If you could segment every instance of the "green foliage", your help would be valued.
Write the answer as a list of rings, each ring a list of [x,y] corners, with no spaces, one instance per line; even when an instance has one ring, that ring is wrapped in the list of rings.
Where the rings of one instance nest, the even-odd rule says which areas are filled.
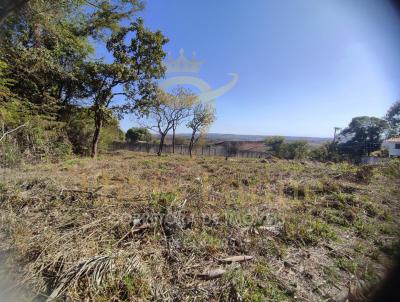
[[[358,217],[354,222],[354,226],[357,231],[359,236],[365,239],[368,238],[375,238],[376,235],[378,231],[378,226],[365,219],[361,217]]]
[[[206,132],[212,123],[215,121],[216,117],[215,113],[215,109],[209,105],[198,102],[192,106],[191,111],[191,118],[188,122],[186,126],[192,130],[191,138],[189,144],[189,152],[191,156],[192,150],[194,146],[199,140],[201,138],[202,134]]]
[[[145,28],[142,20],[134,18],[137,11],[144,7],[141,0],[94,0],[89,2],[81,0],[41,1],[31,0],[20,8],[17,14],[10,14],[0,26],[0,81],[1,123],[6,131],[29,121],[29,127],[9,138],[3,144],[2,156],[10,163],[21,157],[46,157],[50,154],[67,154],[73,151],[80,154],[88,154],[90,149],[97,151],[97,147],[106,148],[113,140],[122,139],[116,118],[129,111],[142,108],[140,101],[145,103],[151,100],[153,80],[163,76],[164,68],[161,63],[165,55],[162,48],[167,41],[159,31],[153,32]],[[93,40],[106,43],[106,48],[114,58],[110,63],[93,59]],[[112,103],[115,95],[123,95],[125,102]],[[128,27],[122,25],[131,23]]]
[[[385,118],[389,125],[388,137],[400,136],[400,101],[397,101],[391,106],[386,115]]]
[[[285,158],[290,159],[304,159],[308,157],[309,149],[308,143],[305,141],[294,141],[296,142],[292,142],[285,145],[286,148],[285,153]]]
[[[150,142],[152,140],[152,136],[148,129],[146,128],[131,128],[126,132],[125,137],[126,141],[133,143],[140,141]]]
[[[352,274],[355,274],[357,271],[358,267],[358,263],[355,261],[351,259],[349,259],[343,256],[340,256],[336,261],[337,266],[341,269],[346,271]]]
[[[291,294],[283,289],[276,281],[270,267],[269,267],[267,262],[259,261],[246,270],[239,269],[231,272],[225,277],[232,286],[230,291],[232,296],[232,287],[241,298],[241,300],[251,302],[258,302],[269,301],[273,302],[278,301],[286,301]],[[238,298],[229,296],[221,300],[226,301],[237,301]]]
[[[323,162],[329,161],[338,162],[341,158],[338,152],[337,151],[336,144],[332,142],[328,142],[320,146],[311,149],[309,155],[311,159]]]
[[[17,143],[14,141],[10,142],[8,141],[4,141],[0,147],[0,167],[13,167],[18,165],[21,161],[21,152],[19,148]]]
[[[322,161],[323,162],[328,160],[329,156],[328,149],[325,144],[317,147],[310,150],[310,158],[318,161]]]
[[[168,41],[159,31],[153,32],[145,28],[142,20],[138,19],[129,26],[121,29],[113,33],[107,42],[107,49],[113,56],[114,61],[111,63],[101,62],[88,62],[84,67],[84,84],[88,93],[88,99],[91,105],[90,108],[94,114],[94,121],[95,129],[92,146],[91,155],[96,157],[97,151],[97,145],[103,123],[107,122],[111,115],[111,111],[120,116],[125,113],[131,112],[134,110],[145,111],[145,108],[154,97],[155,89],[155,85],[153,81],[163,76],[165,70],[162,64],[165,54],[162,47]],[[128,36],[133,35],[128,44],[126,41]],[[116,96],[120,96],[118,103],[114,102]],[[122,91],[116,91],[117,87],[123,88]]]
[[[13,82],[14,81],[7,77],[7,71],[8,67],[7,63],[1,60],[0,61],[0,103],[3,102],[11,97],[12,95],[10,88],[12,86]]]
[[[384,133],[387,129],[388,125],[386,121],[375,117],[362,116],[353,118],[349,126],[342,131],[338,139],[339,142],[337,146],[340,153],[347,155],[351,158],[358,158],[364,155],[368,155],[372,152],[380,149]]]
[[[9,67],[9,74],[14,83],[11,91],[21,100],[29,104],[37,113],[56,116],[61,102],[68,102],[73,96],[78,96],[80,91],[77,76],[79,65],[92,50],[87,37],[78,34],[83,24],[80,20],[80,12],[75,9],[79,7],[79,1],[29,1],[27,5],[16,14],[11,15],[0,28],[1,35],[0,40],[0,54]]]
[[[286,143],[284,137],[279,136],[275,136],[266,139],[265,141],[266,151],[270,153],[270,154],[279,158],[292,159],[304,159],[308,157],[309,153],[309,144],[305,141],[297,141]]]
[[[283,152],[285,141],[284,137],[280,136],[276,136],[268,138],[265,141],[266,151],[271,153],[274,156],[279,157],[283,157]]]
[[[400,179],[400,160],[398,159],[393,159],[386,165],[380,168],[381,172],[388,177],[392,178],[393,179]]]
[[[94,131],[93,121],[93,113],[86,109],[73,108],[69,114],[66,123],[66,131],[69,139],[73,146],[73,150],[75,154],[90,155],[90,148],[92,143],[92,139]],[[123,134],[119,127],[118,120],[113,116],[104,127],[103,130],[103,134],[100,139],[99,144],[100,149],[105,150],[109,148],[114,141],[119,141],[123,140]]]
[[[317,243],[321,240],[335,240],[337,236],[333,229],[325,222],[323,220],[309,217],[301,217],[297,215],[295,216],[288,216],[284,222],[283,229],[284,236],[286,240],[298,243],[305,244],[310,244],[312,245]]]
[[[64,124],[46,120],[43,116],[32,116],[25,119],[25,125],[27,126],[21,128],[17,131],[5,137],[2,141],[0,147],[0,158],[2,166],[14,166],[24,162],[36,162],[46,160],[54,161],[62,159],[72,154],[72,146],[62,129]]]

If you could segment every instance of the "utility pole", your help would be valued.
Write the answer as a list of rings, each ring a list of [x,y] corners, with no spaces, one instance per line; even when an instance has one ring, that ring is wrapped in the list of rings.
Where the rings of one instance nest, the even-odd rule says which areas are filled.
[[[334,127],[334,135],[333,142],[337,141],[336,140],[337,135],[338,131],[342,129],[343,128],[338,127]]]

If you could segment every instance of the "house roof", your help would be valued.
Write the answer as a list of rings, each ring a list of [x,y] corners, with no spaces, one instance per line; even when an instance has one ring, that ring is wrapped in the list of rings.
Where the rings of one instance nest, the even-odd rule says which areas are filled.
[[[388,142],[400,143],[400,136],[396,136],[398,137],[393,137],[386,140]]]

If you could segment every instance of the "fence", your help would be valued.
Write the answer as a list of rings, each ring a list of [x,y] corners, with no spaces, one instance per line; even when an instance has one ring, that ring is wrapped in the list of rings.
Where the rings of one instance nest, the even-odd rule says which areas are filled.
[[[247,150],[239,150],[235,152],[228,152],[226,147],[222,145],[213,145],[209,146],[196,147],[192,149],[192,155],[203,156],[223,156],[247,158],[263,158],[267,157],[267,153],[263,152]],[[114,142],[112,146],[112,151],[121,150],[127,150],[139,152],[157,153],[159,146],[158,144],[146,143],[138,143],[118,142]],[[186,145],[175,145],[175,154],[189,155],[189,147]],[[163,153],[173,153],[172,145],[164,145],[163,149]]]

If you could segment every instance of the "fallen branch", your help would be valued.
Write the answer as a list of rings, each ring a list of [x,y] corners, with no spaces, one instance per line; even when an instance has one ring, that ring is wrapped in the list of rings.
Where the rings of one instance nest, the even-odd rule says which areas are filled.
[[[119,246],[119,244],[125,240],[130,235],[132,235],[143,231],[150,228],[152,226],[149,224],[144,224],[133,228],[122,237],[121,237],[115,245],[115,246]]]
[[[217,259],[219,262],[226,263],[240,262],[249,261],[253,259],[255,257],[253,256],[239,255],[241,256],[234,256],[221,259]]]
[[[197,274],[197,278],[198,277],[202,279],[209,280],[218,278],[223,276],[226,272],[224,269],[218,268],[219,269],[210,270],[203,273]]]
[[[110,194],[102,194],[98,193],[103,187],[102,185],[94,190],[90,191],[84,190],[74,189],[70,189],[62,188],[60,194],[61,195],[65,192],[70,192],[77,193],[88,194],[92,199],[94,196],[98,196],[111,198],[115,198],[115,196]]]
[[[7,135],[11,134],[11,133],[16,131],[25,126],[27,125],[25,124],[27,123],[23,124],[15,128],[8,131],[4,132],[0,138],[0,143],[6,136]]]

